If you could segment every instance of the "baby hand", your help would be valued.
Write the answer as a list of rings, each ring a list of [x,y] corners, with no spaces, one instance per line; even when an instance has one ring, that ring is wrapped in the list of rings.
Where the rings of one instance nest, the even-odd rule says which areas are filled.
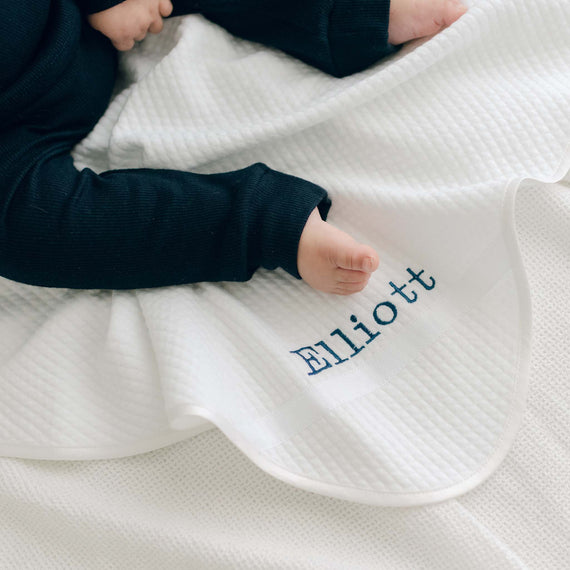
[[[106,10],[89,15],[88,20],[91,26],[109,38],[117,50],[124,51],[131,49],[137,41],[142,41],[148,32],[156,34],[162,30],[163,26],[162,18],[170,15],[173,8],[171,0],[124,0],[124,1]]]
[[[388,33],[388,40],[390,44],[397,45],[418,38],[432,35],[455,22],[468,9],[458,0],[391,0]]]

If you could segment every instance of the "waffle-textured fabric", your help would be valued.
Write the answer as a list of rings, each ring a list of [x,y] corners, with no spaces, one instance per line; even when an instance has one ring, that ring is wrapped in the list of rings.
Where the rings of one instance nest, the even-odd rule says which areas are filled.
[[[509,454],[493,476],[469,494],[434,505],[399,509],[370,506],[324,497],[288,486],[258,469],[217,429],[188,440],[141,456],[110,460],[79,462],[0,459],[0,549],[4,567],[23,569],[93,569],[112,568],[226,570],[478,570],[567,570],[570,556],[570,457],[570,385],[568,381],[570,338],[567,332],[570,303],[566,285],[570,279],[568,248],[570,241],[570,185],[540,185],[526,182],[517,196],[516,225],[531,289],[534,316],[528,401],[523,423]]]
[[[453,497],[475,487],[494,471],[509,451],[522,418],[527,389],[530,342],[530,301],[514,227],[514,202],[522,178],[556,181],[568,170],[568,11],[564,2],[533,0],[481,0],[453,26],[428,41],[410,46],[392,59],[352,77],[336,80],[276,51],[240,40],[197,15],[172,22],[165,33],[123,59],[125,72],[133,82],[120,93],[95,131],[76,151],[76,162],[100,170],[119,167],[183,167],[204,173],[240,167],[255,160],[329,188],[334,203],[329,220],[378,249],[382,264],[363,294],[341,299],[316,292],[282,272],[260,272],[247,284],[207,284],[133,292],[79,292],[40,289],[3,282],[3,323],[12,332],[3,339],[2,454],[34,458],[99,458],[132,454],[160,447],[214,423],[262,469],[298,487],[342,498],[382,505],[417,505]]]

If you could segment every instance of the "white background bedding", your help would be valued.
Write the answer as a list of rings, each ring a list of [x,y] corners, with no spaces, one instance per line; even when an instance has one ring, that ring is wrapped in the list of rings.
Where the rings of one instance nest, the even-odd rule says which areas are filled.
[[[550,185],[525,181],[517,198],[516,223],[533,302],[533,335],[528,403],[520,430],[504,462],[485,483],[461,497],[435,505],[397,509],[362,505],[324,497],[294,488],[262,472],[218,431],[211,431],[184,442],[136,457],[86,462],[67,462],[0,459],[0,568],[110,568],[279,569],[506,569],[515,568],[559,570],[567,568],[570,555],[570,317],[570,189],[568,182]],[[529,124],[557,149],[562,133],[550,136],[529,118]],[[521,150],[529,142],[521,131]]]
[[[288,486],[259,470],[218,431],[210,431],[185,442],[137,457],[91,462],[64,462],[0,459],[0,568],[15,569],[66,568],[110,568],[220,570],[471,570],[567,570],[570,557],[570,338],[568,332],[570,303],[567,286],[570,281],[570,184],[547,186],[527,183],[516,200],[519,236],[531,287],[534,317],[529,397],[523,423],[511,451],[497,471],[485,483],[462,497],[434,505],[410,508],[373,507],[324,497]]]

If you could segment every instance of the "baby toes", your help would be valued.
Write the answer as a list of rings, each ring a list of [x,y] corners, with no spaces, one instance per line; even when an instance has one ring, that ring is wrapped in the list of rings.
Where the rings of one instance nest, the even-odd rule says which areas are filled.
[[[340,295],[348,295],[362,291],[368,283],[370,276],[370,274],[358,272],[351,272],[355,274],[344,278],[343,276],[343,280],[338,280],[335,285],[333,292]]]
[[[451,25],[463,15],[467,11],[467,7],[457,0],[447,0],[440,16],[441,22],[442,27],[446,27]]]
[[[370,273],[377,269],[379,262],[376,252],[370,247],[362,244],[355,243],[348,247],[340,248],[331,252],[331,261],[340,268],[352,271]]]
[[[367,281],[370,275],[369,273],[363,271],[359,271],[343,269],[338,268],[340,269],[336,269],[335,277],[336,283],[358,283],[363,281]]]
[[[332,292],[339,295],[351,295],[359,292],[363,290],[367,285],[367,281],[363,282],[355,283],[340,283],[336,286]]]

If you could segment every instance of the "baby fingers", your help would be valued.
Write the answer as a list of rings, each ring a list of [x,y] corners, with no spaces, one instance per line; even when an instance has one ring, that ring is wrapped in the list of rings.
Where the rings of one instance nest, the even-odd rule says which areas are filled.
[[[171,0],[160,0],[159,9],[160,15],[164,18],[169,17],[173,10],[173,6]]]
[[[119,51],[127,51],[133,48],[135,44],[135,40],[131,38],[123,38],[125,39],[116,40],[112,40],[113,46]]]
[[[163,21],[161,17],[160,17],[156,19],[150,24],[150,25],[148,29],[149,32],[153,34],[157,34],[161,32],[163,28]]]

